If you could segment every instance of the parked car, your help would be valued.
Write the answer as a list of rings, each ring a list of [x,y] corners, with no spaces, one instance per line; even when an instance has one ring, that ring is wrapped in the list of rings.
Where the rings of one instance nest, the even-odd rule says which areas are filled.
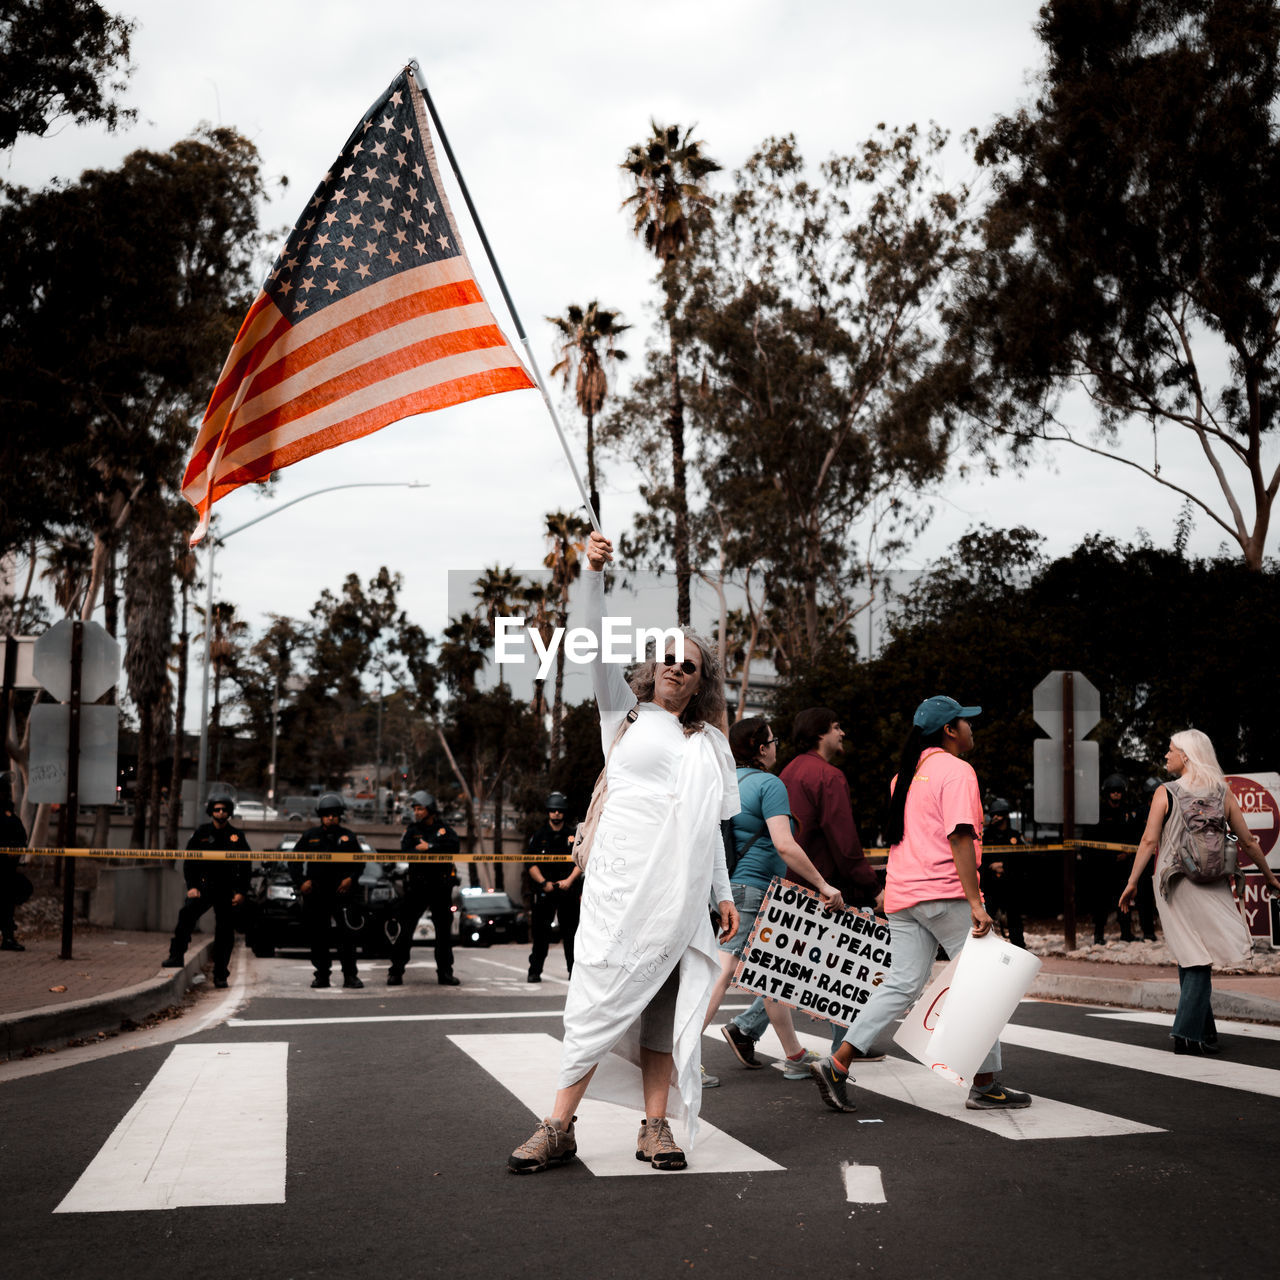
[[[299,886],[306,877],[306,863],[274,861],[253,864],[245,933],[246,943],[258,956],[271,957],[277,949],[307,946]],[[365,838],[359,837],[360,851],[375,858],[365,862],[359,878],[359,895],[347,909],[349,922],[356,927],[358,950],[367,956],[388,954],[399,930],[397,907],[403,893],[407,863],[377,861],[377,853]],[[275,852],[289,853],[296,847],[298,836],[285,836]]]
[[[505,892],[468,887],[461,890],[458,914],[459,920],[458,944],[464,946],[489,946],[494,943],[511,942],[524,943],[529,940],[529,924],[527,912],[516,906]]]
[[[235,812],[235,818],[252,821],[275,821],[279,819],[278,811],[261,802],[251,801],[237,801]]]

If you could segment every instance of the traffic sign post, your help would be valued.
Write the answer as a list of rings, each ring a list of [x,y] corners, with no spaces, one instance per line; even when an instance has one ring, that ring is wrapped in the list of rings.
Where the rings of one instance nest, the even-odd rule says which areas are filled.
[[[1037,822],[1061,824],[1063,841],[1074,840],[1076,826],[1095,824],[1098,820],[1099,752],[1097,743],[1082,741],[1101,719],[1100,692],[1080,671],[1054,671],[1033,690],[1033,718],[1050,736],[1034,742],[1034,817]],[[1063,854],[1064,942],[1069,951],[1076,948],[1075,883],[1075,852],[1069,849]]]
[[[59,837],[64,847],[74,847],[81,795],[80,776],[80,750],[85,717],[83,703],[93,703],[117,683],[120,667],[120,646],[101,624],[66,618],[49,629],[33,646],[32,669],[35,678],[59,701],[67,704],[65,787]],[[63,882],[63,913],[60,958],[73,959],[72,950],[76,870],[76,858],[66,858]],[[33,785],[33,798],[39,798],[39,787],[47,784],[61,788],[61,756],[38,761],[33,750],[31,773],[35,779],[39,768],[46,776]],[[99,803],[104,802],[96,792],[93,798]],[[107,802],[114,800],[114,786]],[[114,761],[114,734],[111,755]],[[33,715],[42,708],[33,708]]]

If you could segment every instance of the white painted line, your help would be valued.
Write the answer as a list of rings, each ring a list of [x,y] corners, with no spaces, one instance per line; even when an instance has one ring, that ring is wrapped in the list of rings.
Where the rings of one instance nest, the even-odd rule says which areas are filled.
[[[890,1055],[881,1063],[861,1064],[856,1068],[852,1096],[856,1104],[861,1090],[912,1105],[1011,1140],[1035,1140],[1084,1137],[1105,1137],[1160,1132],[1160,1128],[1038,1096],[1029,1108],[1010,1111],[970,1111],[965,1106],[967,1092],[920,1064]],[[782,1047],[771,1027],[757,1044],[757,1053],[782,1057]],[[797,1033],[802,1046],[824,1054],[831,1052],[829,1038]],[[710,1026],[705,1033],[720,1038],[718,1027]],[[813,1087],[805,1082],[795,1082],[795,1088]]]
[[[555,1096],[562,1048],[561,1042],[548,1034],[457,1035],[448,1037],[540,1118],[544,1117]],[[641,1113],[620,1105],[588,1098],[579,1105],[576,1132],[579,1159],[597,1176],[672,1176],[671,1171],[659,1171],[635,1158],[636,1140]],[[713,1173],[779,1171],[784,1168],[703,1120],[699,1124],[698,1143],[685,1172],[702,1174]],[[623,1070],[638,1073],[638,1069],[611,1055],[607,1065],[611,1071]],[[522,1133],[513,1136],[512,1148],[529,1135]]]
[[[287,1114],[287,1043],[176,1045],[151,1082],[54,1213],[138,1211],[214,1205],[276,1204],[285,1202]]]
[[[879,1168],[874,1166],[866,1166],[850,1162],[843,1165],[844,1182],[847,1202],[857,1204],[883,1204],[887,1202]]]
[[[520,975],[524,975],[527,983],[527,967],[515,966],[477,956],[478,957],[470,957],[479,963],[506,970]],[[569,981],[543,972],[542,977],[543,983],[554,983],[565,987],[569,986]],[[540,984],[528,984],[532,985],[542,985]]]
[[[563,1018],[563,1009],[475,1013],[450,1013],[442,1014],[343,1016],[289,1019],[228,1019],[227,1025],[238,1027],[277,1027],[430,1022],[465,1021],[503,1021],[532,1018]]]
[[[1230,1020],[1215,1020],[1218,1032],[1241,1037],[1280,1041],[1280,1027],[1248,1023]],[[1088,1015],[1096,1018],[1167,1027],[1172,1027],[1174,1015],[1160,1012],[1136,1011],[1099,1012]]]
[[[1272,1097],[1280,1097],[1280,1070],[1234,1063],[1214,1057],[1178,1056],[1169,1049],[1155,1049],[1037,1028],[1010,1024],[1001,1035],[1002,1043],[1015,1045],[1195,1082],[1220,1086]]]

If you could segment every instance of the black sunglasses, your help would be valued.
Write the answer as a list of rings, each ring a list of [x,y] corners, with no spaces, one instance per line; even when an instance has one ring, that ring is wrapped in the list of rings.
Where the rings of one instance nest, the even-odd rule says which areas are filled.
[[[688,675],[693,675],[698,674],[699,670],[698,666],[690,659],[686,659],[678,663],[683,672]],[[663,657],[663,663],[667,666],[672,666],[677,665],[677,660],[674,653],[666,653]]]

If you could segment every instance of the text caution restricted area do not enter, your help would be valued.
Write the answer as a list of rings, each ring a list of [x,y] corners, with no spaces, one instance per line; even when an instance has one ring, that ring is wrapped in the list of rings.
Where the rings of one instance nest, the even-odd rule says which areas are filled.
[[[828,1021],[846,1026],[851,1025],[873,989],[883,981],[891,965],[890,928],[870,914],[825,909],[816,893],[775,877],[762,903],[757,920],[734,975],[732,984],[757,995],[768,997]]]

